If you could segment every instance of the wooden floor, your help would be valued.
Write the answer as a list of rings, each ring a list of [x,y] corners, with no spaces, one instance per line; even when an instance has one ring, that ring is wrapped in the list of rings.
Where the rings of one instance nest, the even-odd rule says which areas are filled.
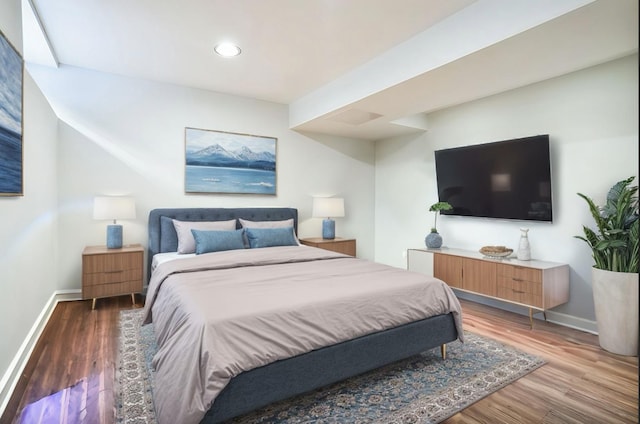
[[[489,337],[542,357],[547,361],[546,365],[448,419],[446,423],[638,423],[638,358],[613,355],[599,348],[596,336],[537,320],[534,330],[529,329],[529,318],[468,301],[462,301],[465,330]],[[113,390],[118,334],[117,327],[118,311],[132,308],[130,296],[123,297],[99,300],[95,311],[91,311],[91,301],[64,302],[57,306],[0,421],[1,424],[18,423],[21,410],[27,405],[70,386],[83,378],[100,388],[99,400],[88,407],[86,423],[114,423]]]

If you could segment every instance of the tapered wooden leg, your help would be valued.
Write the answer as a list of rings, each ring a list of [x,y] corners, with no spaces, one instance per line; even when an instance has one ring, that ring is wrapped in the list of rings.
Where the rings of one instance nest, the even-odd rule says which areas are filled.
[[[93,298],[92,303],[92,310],[93,310],[95,309],[96,299],[97,298]]]
[[[441,347],[441,355],[443,359],[446,359],[446,344],[442,344]]]
[[[533,309],[531,308],[529,308],[529,309],[530,327],[532,331],[534,328],[533,313]]]
[[[532,308],[529,308],[530,327],[532,331],[534,328],[534,324],[533,315],[534,313]],[[544,310],[540,312],[544,313],[543,314],[543,317],[545,321],[547,320],[546,313],[546,311]]]
[[[131,293],[132,303],[134,305],[136,304],[135,299],[135,294],[133,293]]]

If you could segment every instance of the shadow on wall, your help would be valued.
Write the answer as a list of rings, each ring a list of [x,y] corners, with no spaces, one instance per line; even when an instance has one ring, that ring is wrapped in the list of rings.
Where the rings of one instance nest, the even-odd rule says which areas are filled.
[[[373,142],[366,140],[360,140],[323,134],[299,131],[295,131],[298,133],[317,142],[322,144],[327,147],[342,154],[350,157],[354,159],[372,166],[375,164],[375,156],[374,154],[375,146]],[[365,145],[370,144],[371,149],[366,152],[362,148],[363,144]]]

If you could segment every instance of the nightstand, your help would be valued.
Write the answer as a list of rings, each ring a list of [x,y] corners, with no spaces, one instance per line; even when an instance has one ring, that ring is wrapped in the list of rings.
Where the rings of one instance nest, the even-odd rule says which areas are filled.
[[[143,285],[143,264],[144,248],[139,244],[134,244],[115,249],[109,249],[105,246],[86,246],[82,254],[82,299],[93,299],[92,309],[95,309],[96,298],[99,298],[131,294],[133,304],[135,304],[135,293],[141,293]]]
[[[316,238],[306,238],[300,239],[300,242],[305,245],[310,246],[345,254],[356,257],[356,240],[354,239],[334,238],[336,239],[325,239],[318,237]]]

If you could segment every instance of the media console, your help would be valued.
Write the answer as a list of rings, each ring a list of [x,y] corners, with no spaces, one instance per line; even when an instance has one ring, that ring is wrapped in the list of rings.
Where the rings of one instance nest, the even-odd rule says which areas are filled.
[[[522,306],[529,308],[530,325],[533,329],[533,310],[542,311],[546,320],[545,311],[567,302],[569,298],[569,265],[535,260],[521,261],[514,258],[497,259],[485,257],[481,253],[459,249],[443,248],[441,249],[408,249],[407,254],[407,270],[419,272],[441,279],[454,289]]]

